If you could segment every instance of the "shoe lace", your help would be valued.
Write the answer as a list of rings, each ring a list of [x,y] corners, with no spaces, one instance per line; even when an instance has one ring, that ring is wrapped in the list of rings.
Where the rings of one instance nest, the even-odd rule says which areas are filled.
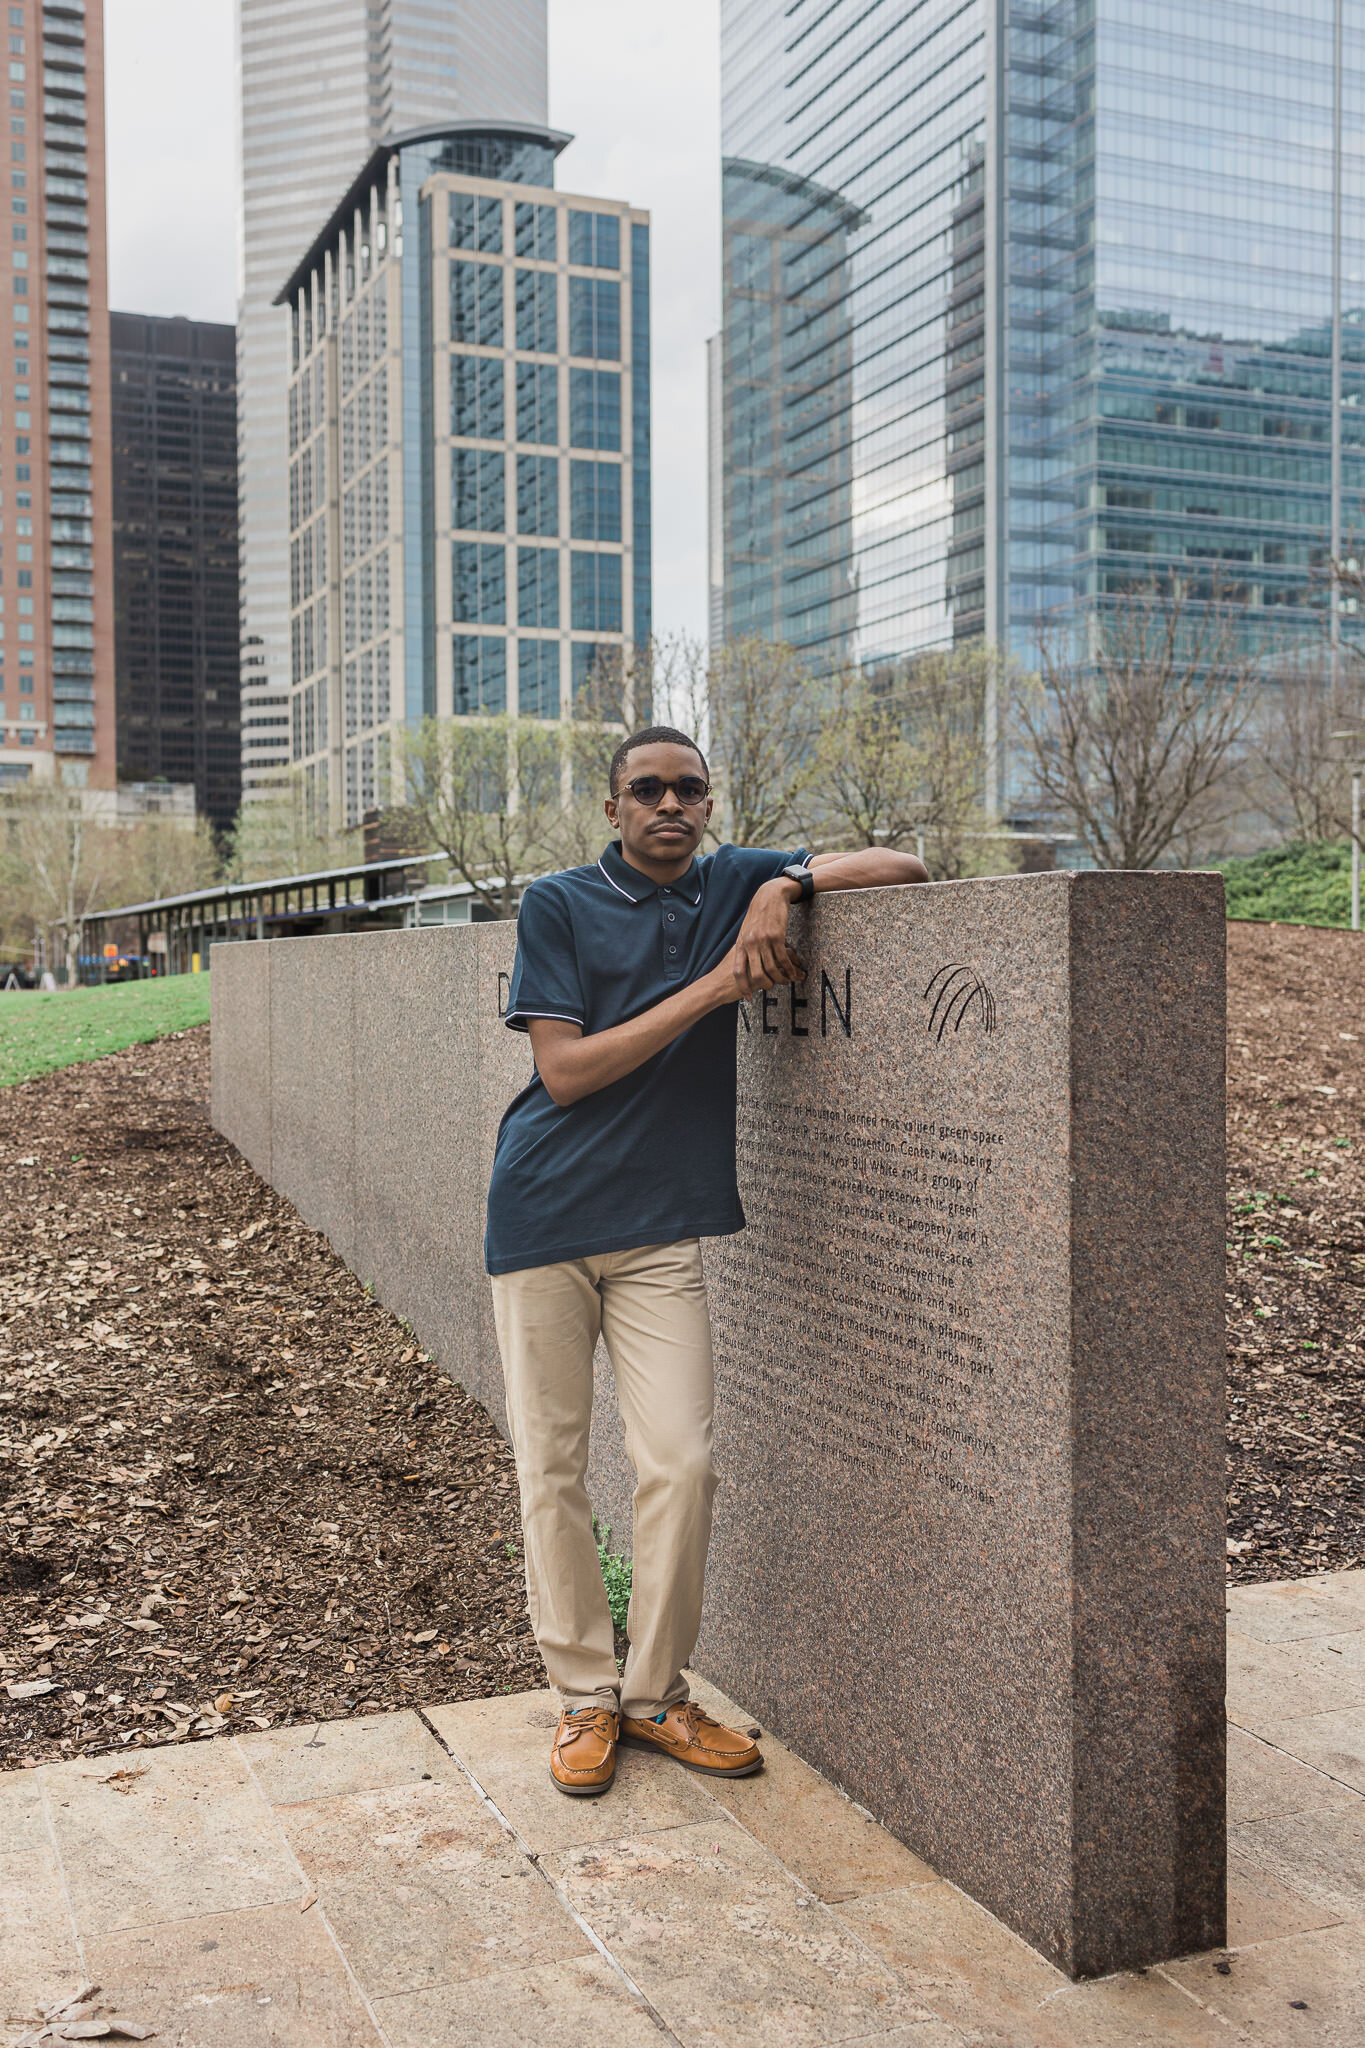
[[[686,1726],[690,1738],[694,1738],[702,1726],[721,1726],[694,1700],[687,1700],[679,1710],[680,1718]]]
[[[566,1743],[573,1740],[579,1734],[596,1732],[607,1738],[614,1734],[616,1717],[609,1709],[598,1707],[583,1707],[566,1711],[566,1721],[569,1725],[563,1730],[562,1741]]]

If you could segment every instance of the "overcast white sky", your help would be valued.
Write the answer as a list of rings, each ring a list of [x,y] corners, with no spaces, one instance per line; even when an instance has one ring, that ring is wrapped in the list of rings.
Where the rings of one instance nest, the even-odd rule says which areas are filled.
[[[704,340],[719,324],[718,0],[550,0],[550,121],[578,138],[558,160],[560,188],[627,200],[650,209],[653,219],[654,592],[656,629],[706,629]],[[111,304],[115,309],[225,321],[235,318],[236,264],[235,126],[232,0],[105,0]]]

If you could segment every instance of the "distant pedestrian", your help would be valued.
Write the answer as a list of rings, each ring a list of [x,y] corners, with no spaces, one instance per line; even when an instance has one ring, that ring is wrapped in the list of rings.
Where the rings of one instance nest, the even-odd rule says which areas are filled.
[[[599,1795],[612,1783],[618,1739],[651,1748],[710,1776],[743,1777],[762,1768],[757,1744],[711,1719],[690,1697],[684,1672],[699,1631],[716,1474],[712,1459],[713,1357],[699,1239],[743,1229],[735,1160],[737,1002],[806,974],[786,939],[789,907],[819,891],[924,882],[928,873],[914,856],[884,849],[820,855],[725,845],[696,856],[713,807],[707,764],[694,740],[668,727],[650,727],[625,740],[612,760],[605,816],[619,835],[596,863],[532,882],[522,901],[506,1024],[530,1034],[536,1073],[502,1118],[489,1193],[486,1253],[519,1477],[531,1626],[562,1709],[549,1763],[553,1783],[566,1794]],[[627,1450],[636,1474],[629,1656],[620,1676],[585,1482],[597,1338],[612,1358]]]

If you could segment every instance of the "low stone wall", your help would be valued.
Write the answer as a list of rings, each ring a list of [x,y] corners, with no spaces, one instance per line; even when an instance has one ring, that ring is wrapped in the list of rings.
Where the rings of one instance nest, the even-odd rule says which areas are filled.
[[[792,920],[811,975],[740,1013],[740,1159],[749,1230],[705,1247],[717,1342],[720,1496],[699,1668],[758,1714],[930,1861],[1075,1975],[1131,1966],[1221,1942],[1224,1930],[1223,1661],[1223,909],[1216,876],[1055,874],[823,897]],[[484,1196],[499,1116],[530,1071],[528,1040],[501,1025],[514,929],[489,926],[215,946],[212,979],[213,1121],[499,1419],[501,1383],[482,1256]],[[604,1361],[594,1426],[593,1498],[625,1546],[632,1484]]]

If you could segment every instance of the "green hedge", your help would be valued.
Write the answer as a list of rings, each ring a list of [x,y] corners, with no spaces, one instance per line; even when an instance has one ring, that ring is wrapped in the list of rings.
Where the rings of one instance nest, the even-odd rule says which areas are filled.
[[[1337,842],[1292,843],[1243,859],[1232,859],[1220,864],[1226,883],[1227,916],[1231,919],[1289,922],[1323,926],[1350,927],[1350,841]]]

